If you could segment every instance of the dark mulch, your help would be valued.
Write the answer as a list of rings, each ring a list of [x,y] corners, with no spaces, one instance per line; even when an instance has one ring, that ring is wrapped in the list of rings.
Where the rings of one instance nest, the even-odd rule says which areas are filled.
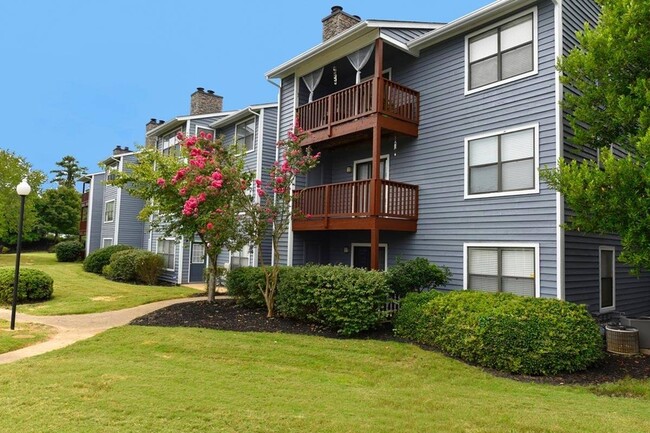
[[[181,327],[194,327],[243,332],[277,332],[319,336],[331,338],[343,338],[334,332],[320,326],[278,317],[267,319],[265,310],[257,309],[248,309],[237,305],[232,299],[219,299],[213,303],[204,301],[176,304],[131,321],[131,325]],[[585,385],[612,382],[628,377],[640,379],[650,378],[650,356],[624,356],[607,353],[602,362],[586,371],[549,377],[541,377],[514,375],[488,370],[494,375],[522,381],[555,384],[580,384]],[[403,341],[392,334],[390,327],[386,327],[362,335],[356,338]],[[428,346],[423,349],[434,350]]]

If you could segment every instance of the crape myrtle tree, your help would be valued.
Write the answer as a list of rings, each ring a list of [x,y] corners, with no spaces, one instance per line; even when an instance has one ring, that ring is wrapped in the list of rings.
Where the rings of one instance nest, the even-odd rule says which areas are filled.
[[[599,23],[593,28],[586,26],[578,35],[579,45],[559,61],[558,67],[562,74],[562,80],[572,91],[566,93],[563,108],[568,111],[576,145],[600,149],[600,162],[575,159],[571,161],[560,160],[558,168],[543,170],[542,175],[551,186],[563,194],[574,215],[568,223],[567,229],[604,234],[616,234],[620,236],[623,249],[620,260],[631,265],[634,270],[650,269],[650,24],[650,2],[637,0],[597,0],[602,9]],[[621,148],[628,156],[615,158],[610,150],[612,145]]]
[[[241,214],[251,201],[250,187],[253,182],[253,174],[244,170],[243,152],[236,146],[224,146],[221,140],[215,139],[209,134],[201,133],[199,137],[187,137],[179,133],[182,157],[164,155],[150,147],[142,149],[138,156],[138,162],[128,166],[125,172],[117,173],[113,184],[127,189],[129,193],[144,200],[146,204],[138,217],[143,220],[150,221],[152,228],[160,230],[167,235],[183,236],[191,240],[196,234],[205,245],[209,266],[209,272],[216,273],[218,255],[224,250],[237,251],[242,249],[249,241],[241,230]],[[208,300],[214,301],[216,278],[212,277],[208,279]]]
[[[250,202],[245,212],[246,216],[242,221],[247,238],[251,240],[251,244],[257,247],[259,262],[264,269],[265,279],[265,287],[260,287],[267,307],[267,316],[272,317],[274,313],[274,300],[277,287],[280,261],[280,241],[289,228],[291,218],[295,216],[308,218],[312,215],[305,215],[294,204],[299,204],[300,196],[295,194],[292,187],[297,176],[305,174],[316,166],[319,160],[320,153],[313,155],[310,147],[302,148],[301,143],[307,135],[296,120],[293,130],[289,131],[287,139],[278,142],[280,161],[276,161],[270,170],[268,180],[255,179],[255,197]],[[263,257],[261,253],[261,245],[264,239],[271,235],[273,258],[272,266],[264,266]]]

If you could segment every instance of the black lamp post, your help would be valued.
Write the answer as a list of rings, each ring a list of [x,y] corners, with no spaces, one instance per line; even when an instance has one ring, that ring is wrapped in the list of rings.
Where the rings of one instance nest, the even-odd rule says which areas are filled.
[[[30,194],[31,188],[25,178],[21,183],[17,185],[16,190],[21,199],[19,220],[16,253],[16,260],[14,281],[12,305],[10,328],[13,331],[15,327],[15,322],[17,298],[20,264],[21,246],[23,227],[24,214],[25,200],[26,196]]]

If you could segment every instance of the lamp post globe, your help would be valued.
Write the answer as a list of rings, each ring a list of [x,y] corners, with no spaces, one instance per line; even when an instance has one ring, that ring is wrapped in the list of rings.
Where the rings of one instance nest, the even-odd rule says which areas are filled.
[[[16,248],[16,260],[14,280],[12,304],[10,326],[11,331],[15,329],[16,308],[17,302],[17,292],[19,280],[21,246],[23,226],[25,202],[25,197],[31,193],[31,187],[24,178],[22,182],[17,185],[16,190],[17,193],[20,197],[20,211],[18,225],[18,232]]]

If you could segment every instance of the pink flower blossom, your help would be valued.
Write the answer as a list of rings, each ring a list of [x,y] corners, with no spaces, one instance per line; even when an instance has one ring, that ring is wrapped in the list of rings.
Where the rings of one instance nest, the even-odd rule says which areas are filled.
[[[312,215],[308,213],[309,214],[307,214],[304,216],[308,219],[312,218]]]
[[[260,197],[264,197],[265,195],[265,191],[263,189],[259,188],[257,188],[257,193],[259,196]]]
[[[179,131],[176,136],[177,139],[182,141],[183,139],[184,141],[184,136],[182,132]]]
[[[214,188],[221,188],[223,184],[223,181],[221,180],[214,180],[211,182],[211,186]]]
[[[256,179],[255,182],[257,187],[260,187],[262,185],[262,181],[260,179]]]
[[[201,131],[199,135],[201,139],[205,139],[206,135],[207,134],[203,131]]]
[[[207,231],[208,230],[212,230],[214,228],[214,224],[212,222],[208,222],[206,226]]]
[[[206,201],[206,197],[207,197],[205,192],[201,192],[197,197],[198,202],[201,203]]]
[[[205,138],[208,140],[212,140],[213,136],[211,133],[207,133],[209,134],[206,134]]]
[[[211,176],[213,180],[220,180],[224,177],[223,176],[221,172],[217,170],[218,171],[213,172]]]
[[[159,186],[163,187],[167,184],[166,183],[165,179],[161,178],[158,178],[156,182]]]
[[[185,196],[187,193],[187,189],[183,187],[179,190],[179,194],[182,196]]]

